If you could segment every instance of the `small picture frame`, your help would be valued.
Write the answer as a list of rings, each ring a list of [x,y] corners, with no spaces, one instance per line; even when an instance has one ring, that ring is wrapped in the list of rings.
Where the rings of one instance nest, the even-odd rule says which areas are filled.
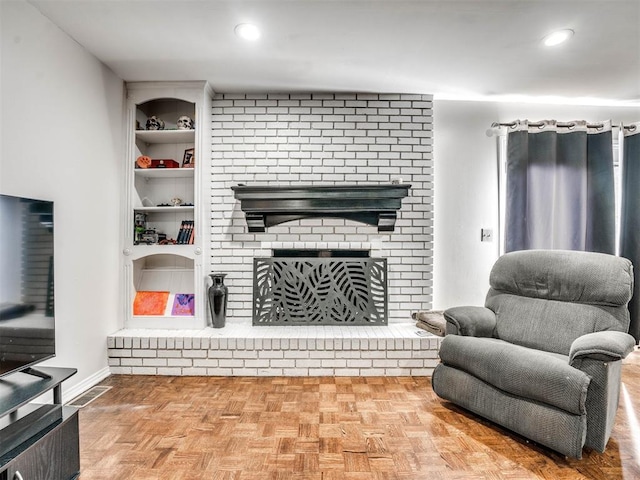
[[[194,168],[195,164],[195,150],[194,148],[190,148],[185,150],[183,158],[182,168]]]

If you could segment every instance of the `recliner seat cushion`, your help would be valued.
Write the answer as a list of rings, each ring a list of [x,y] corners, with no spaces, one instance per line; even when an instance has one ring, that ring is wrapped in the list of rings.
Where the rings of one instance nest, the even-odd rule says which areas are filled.
[[[574,414],[582,415],[586,413],[585,405],[590,379],[585,373],[570,366],[565,356],[515,345],[498,339],[449,335],[444,338],[440,350],[440,358],[444,364],[464,371],[497,388],[510,394],[541,402]]]

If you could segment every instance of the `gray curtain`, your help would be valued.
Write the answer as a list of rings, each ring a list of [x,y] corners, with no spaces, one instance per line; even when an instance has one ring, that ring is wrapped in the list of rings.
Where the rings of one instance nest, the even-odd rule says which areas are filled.
[[[631,321],[629,333],[635,337],[637,344],[640,340],[640,122],[625,132],[624,138],[621,144],[623,153],[622,174],[622,205],[620,223],[620,256],[630,259],[634,266],[635,283],[633,296],[629,306]]]
[[[554,121],[547,121],[534,124],[519,121],[508,135],[507,148],[506,213],[505,252],[528,249],[552,249],[583,250],[615,254],[615,203],[611,122],[604,122],[601,128],[590,128],[585,121],[571,122],[569,127],[560,126]]]

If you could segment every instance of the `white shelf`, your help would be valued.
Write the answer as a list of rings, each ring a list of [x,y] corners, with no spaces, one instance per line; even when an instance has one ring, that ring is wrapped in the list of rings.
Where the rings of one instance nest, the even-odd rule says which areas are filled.
[[[175,213],[194,212],[194,206],[177,206],[175,207],[136,207],[133,209],[137,212],[158,213]]]
[[[149,144],[153,143],[160,144],[185,143],[193,143],[195,140],[195,130],[135,130],[136,138],[141,140]]]
[[[194,178],[194,168],[148,168],[146,169],[134,169],[134,175],[144,178]]]
[[[157,268],[145,268],[140,271],[144,274],[148,272],[154,274],[159,272],[180,273],[192,273],[194,269],[190,268],[179,268],[163,267],[159,267]]]
[[[132,315],[132,321],[136,327],[132,328],[147,329],[178,330],[200,330],[203,328],[201,319],[199,319],[198,314],[195,316],[150,316]]]
[[[166,245],[134,245],[131,249],[130,255],[132,260],[134,260],[152,255],[175,255],[190,259],[194,259],[197,247],[193,244],[170,244]],[[193,271],[193,268],[188,270]]]

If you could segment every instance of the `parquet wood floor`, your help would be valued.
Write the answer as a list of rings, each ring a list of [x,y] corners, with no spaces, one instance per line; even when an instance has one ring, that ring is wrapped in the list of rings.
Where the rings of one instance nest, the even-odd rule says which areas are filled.
[[[433,392],[428,377],[180,377],[110,376],[102,384],[114,387],[80,411],[81,480],[316,480],[509,479],[640,479],[640,352],[636,351],[624,362],[622,394],[614,430],[604,455],[585,448],[582,460],[568,459],[438,399]]]

